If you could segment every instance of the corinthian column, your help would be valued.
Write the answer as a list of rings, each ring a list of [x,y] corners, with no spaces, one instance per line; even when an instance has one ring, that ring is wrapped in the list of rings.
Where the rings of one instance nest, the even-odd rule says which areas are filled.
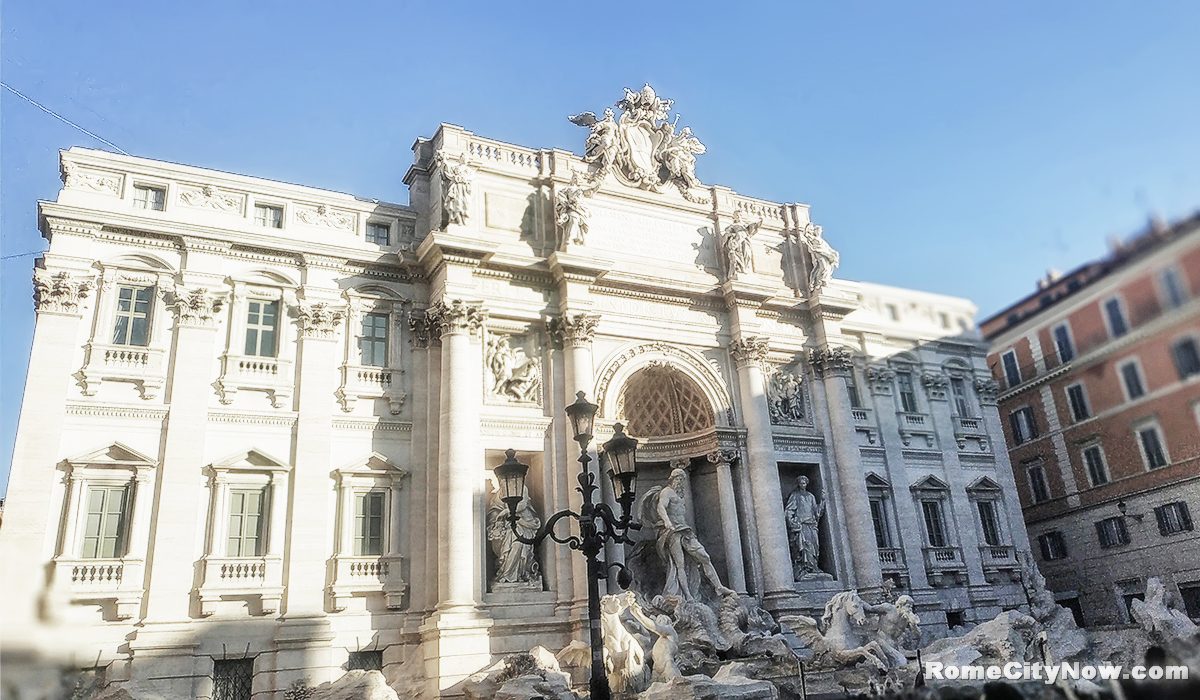
[[[764,599],[777,598],[794,592],[792,567],[783,510],[783,500],[774,448],[762,367],[769,348],[768,338],[751,336],[731,341],[730,349],[737,366],[743,418],[747,430],[748,472],[754,505],[754,514],[758,529],[763,571]]]

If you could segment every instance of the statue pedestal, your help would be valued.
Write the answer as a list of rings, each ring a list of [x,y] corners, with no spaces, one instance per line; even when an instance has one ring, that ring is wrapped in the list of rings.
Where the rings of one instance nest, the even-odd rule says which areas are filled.
[[[835,579],[831,574],[821,571],[802,574],[796,579],[798,583],[802,583],[818,581],[831,581]]]

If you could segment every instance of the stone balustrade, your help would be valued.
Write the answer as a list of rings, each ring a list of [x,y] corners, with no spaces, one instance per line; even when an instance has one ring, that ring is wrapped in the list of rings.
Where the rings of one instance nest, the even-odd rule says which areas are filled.
[[[264,615],[277,613],[283,590],[282,577],[282,557],[275,555],[253,557],[205,557],[203,561],[204,583],[198,590],[202,617],[214,614],[219,601],[251,596],[257,598],[260,604],[259,613]]]
[[[402,577],[403,557],[398,555],[366,556],[335,555],[332,561],[334,580],[329,590],[331,605],[334,611],[341,611],[345,609],[349,598],[372,593],[383,593],[388,609],[401,609],[408,584]]]

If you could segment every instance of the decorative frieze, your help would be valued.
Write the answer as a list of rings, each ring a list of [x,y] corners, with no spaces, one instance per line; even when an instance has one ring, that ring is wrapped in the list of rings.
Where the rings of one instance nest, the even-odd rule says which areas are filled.
[[[947,396],[948,379],[943,373],[926,371],[921,376],[922,384],[931,400],[945,400]]]
[[[745,337],[731,341],[729,348],[736,364],[740,367],[751,364],[756,364],[760,365],[765,361],[770,349],[770,343],[769,338],[756,336]]]
[[[595,313],[578,313],[573,315],[567,314],[557,317],[552,317],[548,320],[547,325],[552,340],[556,345],[566,348],[583,346],[591,344],[601,316]]]
[[[301,338],[333,339],[336,328],[341,322],[345,316],[345,311],[334,307],[324,301],[311,304],[301,303],[298,309],[298,317]]]
[[[225,300],[223,294],[209,292],[207,288],[202,287],[190,289],[182,286],[176,286],[174,290],[175,301],[170,307],[176,312],[179,325],[184,326],[215,327],[216,323],[215,314],[221,310]]]
[[[853,355],[850,350],[844,347],[835,347],[833,348],[814,348],[809,353],[809,362],[818,376],[847,376],[853,368]]]
[[[69,189],[75,189],[88,190],[112,196],[120,196],[122,176],[115,174],[109,174],[92,171],[85,171],[73,163],[63,161],[61,165],[61,177],[65,187]]]
[[[39,313],[53,313],[78,314],[80,303],[96,285],[89,279],[74,279],[70,272],[62,271],[53,273],[38,268],[33,275],[35,309]]]
[[[207,184],[199,187],[189,186],[183,186],[180,191],[179,200],[182,205],[198,208],[206,208],[228,213],[243,213],[246,195],[222,192],[212,185]]]
[[[348,231],[354,231],[356,227],[356,218],[353,214],[332,209],[323,204],[315,207],[297,207],[294,215],[296,222],[308,225]]]
[[[474,336],[479,332],[488,316],[488,311],[478,302],[466,302],[461,299],[454,299],[448,304],[444,301],[439,301],[426,310],[426,314],[442,336],[457,332],[466,332]]]

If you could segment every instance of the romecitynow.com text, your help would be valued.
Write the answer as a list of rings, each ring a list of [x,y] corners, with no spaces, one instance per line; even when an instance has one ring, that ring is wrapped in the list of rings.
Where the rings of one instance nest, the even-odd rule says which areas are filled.
[[[1012,662],[1002,665],[948,665],[937,662],[925,662],[924,667],[924,677],[928,680],[1041,680],[1050,685],[1060,680],[1186,680],[1188,676],[1188,666],[1137,666],[1125,667],[1118,665],[1082,665],[1078,663],[1063,663],[1055,665],[1031,664]]]

